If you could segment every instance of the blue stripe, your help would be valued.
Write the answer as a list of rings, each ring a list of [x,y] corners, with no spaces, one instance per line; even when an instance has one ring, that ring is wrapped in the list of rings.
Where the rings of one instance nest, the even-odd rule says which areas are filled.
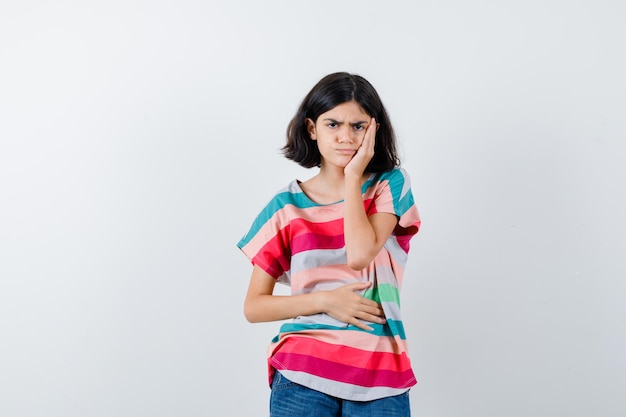
[[[310,200],[303,192],[297,190],[298,185],[291,182],[287,188],[275,195],[272,199],[263,209],[255,219],[249,231],[237,244],[240,249],[250,242],[262,227],[279,211],[288,205],[292,205],[299,209],[323,206]],[[370,176],[367,181],[363,184],[362,189],[363,194],[376,182],[381,178],[385,178],[389,177],[395,172],[403,178],[402,174],[397,169],[389,172]],[[395,186],[391,192],[400,195],[404,181],[402,181],[398,190]],[[399,216],[409,208],[406,208],[402,213],[398,212]]]
[[[387,181],[389,185],[389,188],[393,198],[395,214],[401,217],[403,215],[414,205],[413,193],[409,192],[403,196],[402,193],[404,189],[407,178],[404,170],[400,168],[397,168],[390,171],[379,174],[367,181],[369,187],[373,182],[383,181]]]
[[[288,205],[293,205],[299,208],[308,208],[315,205],[302,193],[294,193],[288,190],[287,190],[276,195],[263,209],[255,219],[248,233],[238,242],[237,246],[241,248],[250,242],[252,239],[265,224],[279,211]]]
[[[286,323],[281,326],[279,334],[304,332],[311,330],[321,330],[344,331],[346,330],[366,332],[378,336],[385,336],[390,337],[399,336],[402,340],[406,340],[406,336],[402,322],[394,320],[388,319],[386,324],[370,324],[368,325],[374,329],[371,331],[367,331],[352,325],[345,327],[341,327],[322,324],[304,324]],[[273,338],[272,342],[274,343],[278,342],[280,335],[278,335]]]

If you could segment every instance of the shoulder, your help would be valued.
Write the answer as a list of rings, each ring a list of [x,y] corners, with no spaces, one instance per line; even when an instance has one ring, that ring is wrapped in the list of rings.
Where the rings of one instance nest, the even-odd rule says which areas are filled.
[[[253,222],[249,230],[239,243],[240,248],[245,246],[258,236],[269,236],[274,234],[288,224],[290,217],[290,211],[294,206],[294,201],[298,201],[297,192],[298,185],[296,179],[277,191],[266,203],[258,213]]]
[[[272,206],[276,209],[280,209],[288,205],[300,208],[305,208],[311,204],[310,200],[306,196],[302,189],[298,180],[293,180],[288,185],[277,191],[271,200],[269,201],[268,206]]]
[[[311,203],[302,190],[299,184],[298,180],[293,180],[287,185],[277,191],[269,201],[268,201],[259,214],[256,221],[259,222],[264,223],[275,217],[279,213],[285,213],[297,209],[307,208]],[[283,218],[288,216],[280,216]]]
[[[389,188],[391,192],[395,195],[401,196],[410,191],[411,183],[410,177],[407,171],[401,167],[397,167],[392,170],[376,174],[373,180],[378,187],[382,187]]]
[[[377,174],[377,177],[383,180],[392,181],[390,180],[397,181],[409,181],[409,174],[403,167],[397,167],[392,170]]]

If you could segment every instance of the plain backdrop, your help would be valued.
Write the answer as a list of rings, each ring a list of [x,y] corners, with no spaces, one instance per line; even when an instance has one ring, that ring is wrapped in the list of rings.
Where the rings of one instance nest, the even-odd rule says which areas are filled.
[[[414,417],[626,416],[626,219],[626,5],[622,0],[430,1],[76,1],[25,1],[0,4],[0,416],[7,417],[267,416],[266,350],[280,323],[247,324],[241,306],[252,267],[235,245],[272,194],[293,179],[315,175],[280,156],[286,126],[304,95],[324,75],[337,71],[355,72],[368,78],[380,93],[397,130],[404,166],[410,174],[424,225],[412,245],[402,299],[412,361],[420,383],[410,392]]]

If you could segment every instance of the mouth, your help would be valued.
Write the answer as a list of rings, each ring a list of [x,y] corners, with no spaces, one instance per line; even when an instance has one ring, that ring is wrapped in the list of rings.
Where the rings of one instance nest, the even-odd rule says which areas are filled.
[[[337,149],[337,152],[343,154],[353,154],[357,151],[354,149]]]

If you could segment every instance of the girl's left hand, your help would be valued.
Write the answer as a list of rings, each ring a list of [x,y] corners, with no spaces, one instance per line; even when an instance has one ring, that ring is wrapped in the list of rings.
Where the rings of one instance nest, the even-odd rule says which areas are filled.
[[[364,173],[367,166],[373,157],[374,153],[375,137],[377,129],[376,119],[372,118],[367,128],[363,139],[360,146],[355,154],[348,164],[344,167],[344,174],[349,175],[354,175],[360,178]]]

